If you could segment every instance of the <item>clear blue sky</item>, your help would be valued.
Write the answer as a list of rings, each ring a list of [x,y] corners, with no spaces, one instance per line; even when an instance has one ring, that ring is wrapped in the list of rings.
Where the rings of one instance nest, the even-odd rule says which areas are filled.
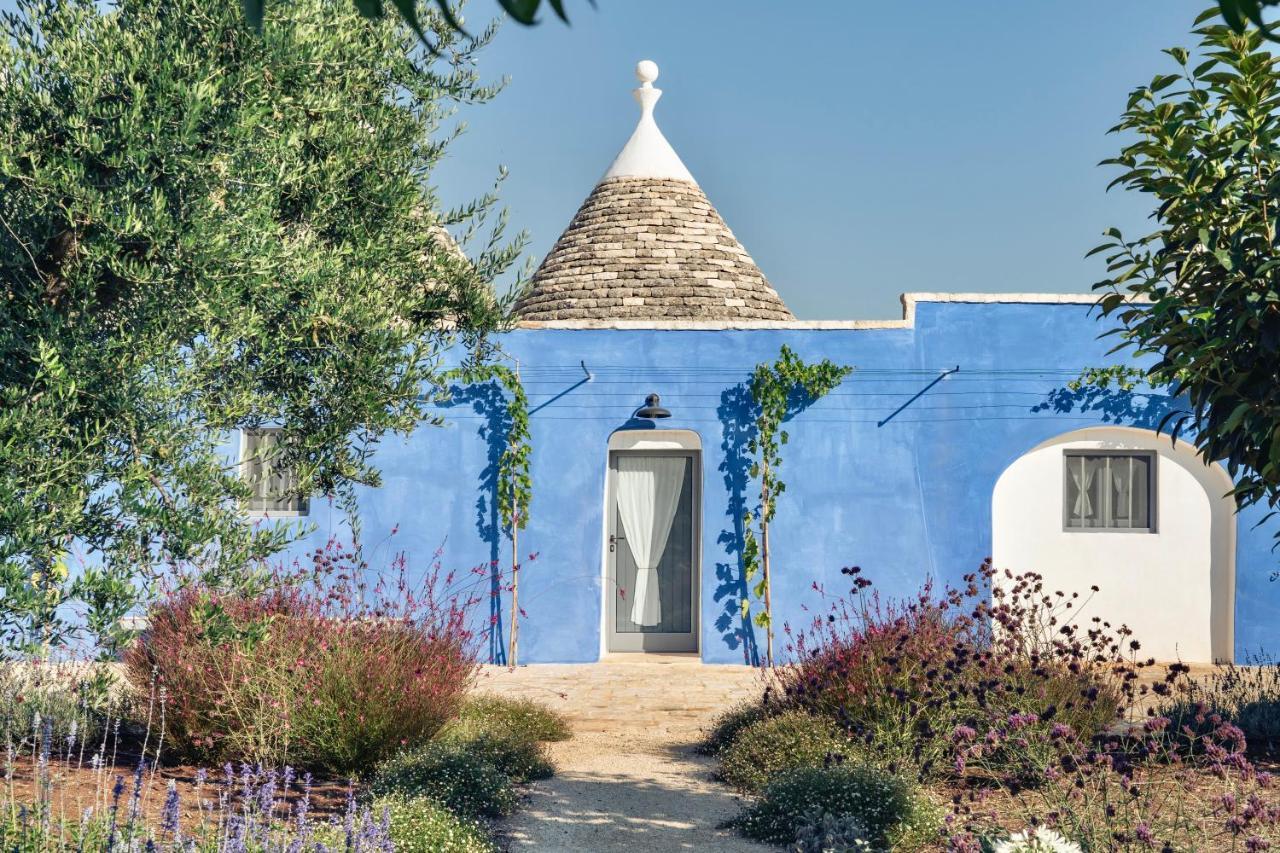
[[[529,30],[509,23],[481,58],[481,69],[493,78],[510,76],[510,87],[492,104],[463,111],[470,128],[435,176],[445,201],[459,203],[486,190],[501,163],[512,172],[502,191],[515,227],[531,232],[530,255],[540,260],[631,132],[637,112],[630,95],[635,61],[648,57],[661,65],[659,124],[712,201],[795,313],[806,320],[899,317],[898,294],[905,291],[1084,292],[1101,274],[1100,262],[1082,258],[1106,226],[1140,231],[1151,206],[1141,197],[1103,191],[1115,172],[1094,165],[1121,144],[1104,133],[1116,121],[1130,88],[1169,68],[1161,47],[1192,44],[1191,21],[1211,0],[921,0],[912,4],[843,0],[597,0],[568,0],[574,23],[568,28],[553,19]],[[498,7],[494,0],[470,0],[469,18],[478,22]]]

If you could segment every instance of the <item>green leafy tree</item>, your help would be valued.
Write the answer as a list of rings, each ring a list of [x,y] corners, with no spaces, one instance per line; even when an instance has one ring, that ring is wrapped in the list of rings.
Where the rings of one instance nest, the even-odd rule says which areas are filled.
[[[744,573],[752,593],[763,602],[763,609],[754,616],[755,623],[766,630],[766,665],[773,665],[773,637],[769,527],[775,515],[778,500],[787,487],[778,474],[782,462],[781,448],[789,442],[789,435],[782,425],[801,410],[824,396],[840,384],[852,371],[851,367],[837,365],[827,359],[812,365],[807,364],[784,344],[776,362],[757,365],[747,386],[756,408],[755,433],[748,441],[747,450],[754,457],[748,474],[760,484],[760,499],[758,507],[745,513],[743,555]],[[742,600],[743,617],[749,616],[751,601],[749,597]]]
[[[439,31],[424,27],[420,5],[423,0],[389,0],[389,4],[404,23],[412,29],[429,51],[437,52],[449,46],[451,38],[441,38]],[[531,26],[536,25],[543,0],[497,0],[498,7],[520,25]],[[448,0],[426,0],[427,6],[440,16],[453,32],[466,35],[466,30],[456,8],[457,4]],[[388,3],[378,0],[352,0],[355,9],[364,17],[379,20],[386,16]],[[258,30],[262,30],[268,0],[242,0],[244,11],[249,22]],[[563,0],[546,0],[547,5],[562,22],[569,23]]]
[[[371,453],[386,432],[407,433],[424,420],[425,389],[440,387],[439,357],[454,342],[470,343],[502,323],[505,307],[488,285],[519,253],[501,238],[502,221],[484,225],[492,194],[458,211],[442,212],[428,179],[453,137],[447,123],[455,104],[486,102],[496,90],[479,82],[472,62],[489,35],[465,40],[433,13],[422,19],[450,50],[436,58],[398,21],[365,22],[344,0],[298,0],[272,7],[262,35],[252,32],[239,7],[219,0],[123,0],[108,9],[91,0],[21,0],[17,13],[5,13],[0,48],[0,494],[0,626],[5,641],[56,642],[68,629],[59,616],[71,605],[86,607],[91,627],[106,629],[131,605],[131,591],[165,565],[192,561],[216,583],[231,582],[298,533],[295,527],[249,524],[241,508],[249,492],[226,448],[233,430],[267,424],[284,428],[271,463],[296,470],[298,491],[351,499],[353,485],[379,483]],[[462,255],[445,230],[453,224],[490,234],[471,261]],[[57,571],[72,549],[85,554],[90,571]]]
[[[1120,323],[1121,346],[1155,358],[1147,372],[1147,381],[1185,395],[1191,408],[1166,424],[1175,436],[1187,428],[1205,460],[1224,460],[1237,485],[1233,492],[1241,506],[1265,501],[1273,508],[1280,504],[1280,256],[1277,252],[1277,218],[1280,208],[1280,71],[1257,29],[1240,33],[1214,20],[1212,10],[1197,19],[1200,46],[1197,56],[1182,47],[1166,50],[1176,67],[1133,91],[1117,130],[1131,139],[1117,158],[1105,162],[1125,169],[1112,184],[1150,195],[1156,205],[1154,232],[1128,240],[1115,228],[1094,252],[1106,253],[1110,277],[1099,283],[1102,311]]]

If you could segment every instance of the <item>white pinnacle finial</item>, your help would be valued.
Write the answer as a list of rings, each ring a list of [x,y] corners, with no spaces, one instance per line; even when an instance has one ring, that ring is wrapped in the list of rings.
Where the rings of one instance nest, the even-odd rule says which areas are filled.
[[[632,92],[641,107],[641,117],[632,136],[604,175],[604,179],[620,177],[672,178],[694,182],[694,179],[658,128],[653,116],[654,107],[663,92],[652,85],[659,75],[658,65],[651,60],[642,60],[635,66],[635,74],[641,85]]]
[[[644,88],[650,88],[659,76],[659,68],[657,64],[651,60],[641,60],[637,65],[635,71],[636,78],[639,80]]]

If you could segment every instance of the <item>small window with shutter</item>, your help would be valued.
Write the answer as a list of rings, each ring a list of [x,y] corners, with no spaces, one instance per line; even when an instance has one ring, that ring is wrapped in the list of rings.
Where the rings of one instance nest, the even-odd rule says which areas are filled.
[[[1087,450],[1066,450],[1064,457],[1064,529],[1069,532],[1098,531],[1156,533],[1155,500],[1156,454],[1149,452]]]
[[[297,494],[297,477],[291,469],[281,466],[277,457],[276,450],[282,431],[278,428],[256,428],[242,430],[241,455],[241,474],[253,490],[246,507],[252,513],[260,513],[278,516],[304,516],[308,514],[309,505],[307,497]]]

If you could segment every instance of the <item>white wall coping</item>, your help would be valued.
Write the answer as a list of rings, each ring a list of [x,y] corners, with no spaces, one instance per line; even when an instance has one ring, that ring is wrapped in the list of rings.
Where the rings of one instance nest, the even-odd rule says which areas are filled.
[[[546,321],[520,321],[516,327],[520,329],[604,330],[610,329],[655,330],[852,330],[914,328],[917,302],[1028,304],[1070,304],[1095,305],[1101,297],[1097,294],[1008,293],[947,293],[917,292],[902,294],[903,316],[902,320],[856,320],[844,321],[822,320],[804,321],[800,320],[784,321],[757,320],[603,319]]]

